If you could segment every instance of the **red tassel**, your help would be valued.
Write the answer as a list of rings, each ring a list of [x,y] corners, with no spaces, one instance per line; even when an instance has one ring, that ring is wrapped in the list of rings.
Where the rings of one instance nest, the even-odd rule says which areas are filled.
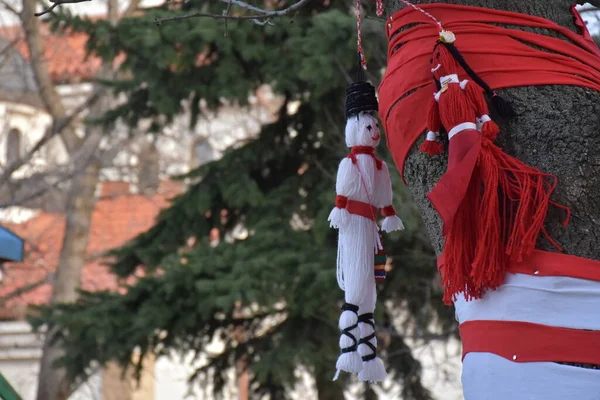
[[[442,142],[439,141],[425,140],[421,145],[419,149],[420,152],[425,153],[431,156],[442,154],[444,150],[444,146]]]
[[[440,271],[444,290],[443,302],[447,305],[451,305],[456,299],[458,293],[463,292],[466,300],[479,297],[482,295],[471,278],[470,269],[471,261],[474,257],[477,240],[477,236],[475,220],[476,216],[473,210],[477,209],[479,186],[476,179],[472,179],[463,202],[459,206],[453,222],[449,227],[448,232],[445,238],[444,253],[445,261]]]

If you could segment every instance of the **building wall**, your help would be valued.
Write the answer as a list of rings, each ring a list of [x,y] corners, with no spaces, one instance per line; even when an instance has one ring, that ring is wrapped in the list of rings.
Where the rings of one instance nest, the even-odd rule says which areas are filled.
[[[32,332],[28,323],[20,321],[5,321],[0,324],[0,371],[11,384],[24,400],[35,400],[37,388],[37,378],[41,353],[42,340]],[[69,400],[100,400],[102,378],[102,374],[95,374],[72,395]]]

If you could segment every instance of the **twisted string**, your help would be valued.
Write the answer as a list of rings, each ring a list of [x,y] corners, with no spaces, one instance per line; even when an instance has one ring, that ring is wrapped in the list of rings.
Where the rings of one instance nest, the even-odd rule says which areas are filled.
[[[421,8],[417,6],[406,0],[399,0],[406,5],[411,7],[416,10],[419,11],[435,22],[438,26],[440,31],[443,31],[444,29],[442,25],[441,21],[437,20],[433,15]]]
[[[356,3],[357,26],[357,44],[358,52],[360,56],[360,64],[365,71],[367,67],[366,57],[365,59],[364,51],[362,47],[362,43],[361,22],[361,0],[357,0]]]
[[[376,15],[380,17],[383,16],[384,12],[383,0],[376,0]]]

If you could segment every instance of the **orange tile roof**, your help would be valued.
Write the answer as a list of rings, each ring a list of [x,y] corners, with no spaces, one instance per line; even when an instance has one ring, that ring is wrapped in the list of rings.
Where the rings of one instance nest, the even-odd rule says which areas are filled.
[[[75,83],[89,81],[99,69],[102,63],[100,58],[93,56],[86,57],[86,50],[87,34],[83,33],[68,33],[60,34],[51,32],[47,24],[40,24],[40,31],[44,48],[44,58],[47,63],[49,72],[54,83]],[[18,40],[15,47],[23,56],[27,60],[29,60],[29,51],[22,28],[19,24],[18,26],[12,26],[0,27],[0,36],[10,43],[14,40]],[[122,62],[124,57],[117,57],[116,64]]]
[[[103,252],[121,246],[137,235],[153,226],[156,217],[160,210],[169,205],[168,199],[181,192],[182,186],[171,183],[162,186],[156,195],[123,194],[99,199],[93,211],[87,253],[90,259]],[[65,227],[65,215],[59,214],[43,213],[21,224],[4,224],[25,240],[25,262],[5,264],[3,279],[0,283],[0,299],[20,288],[43,280],[50,274],[56,273]],[[43,304],[49,302],[51,295],[51,283],[46,283],[15,297],[0,305],[0,320],[23,318],[29,304]],[[115,290],[119,287],[117,279],[100,260],[92,260],[85,265],[81,280],[82,288],[90,291],[103,290]],[[114,185],[122,185],[118,181]]]

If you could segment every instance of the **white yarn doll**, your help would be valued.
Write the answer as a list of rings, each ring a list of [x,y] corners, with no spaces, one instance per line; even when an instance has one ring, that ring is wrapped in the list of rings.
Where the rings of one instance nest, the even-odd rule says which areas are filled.
[[[375,308],[376,296],[375,257],[383,250],[376,218],[380,209],[384,218],[381,229],[388,232],[404,228],[392,205],[392,186],[387,164],[376,157],[375,149],[380,143],[380,131],[377,119],[371,114],[378,109],[374,86],[366,82],[355,82],[346,91],[346,111],[347,123],[345,131],[346,144],[351,150],[350,154],[341,161],[337,174],[335,207],[328,218],[332,227],[339,229],[337,268],[337,277],[340,288],[345,291],[345,300],[339,322],[342,333],[340,340],[341,353],[336,365],[337,371],[334,381],[341,371],[357,374],[360,381],[376,382],[384,380],[387,374],[382,361],[377,356],[377,343],[373,313]]]

